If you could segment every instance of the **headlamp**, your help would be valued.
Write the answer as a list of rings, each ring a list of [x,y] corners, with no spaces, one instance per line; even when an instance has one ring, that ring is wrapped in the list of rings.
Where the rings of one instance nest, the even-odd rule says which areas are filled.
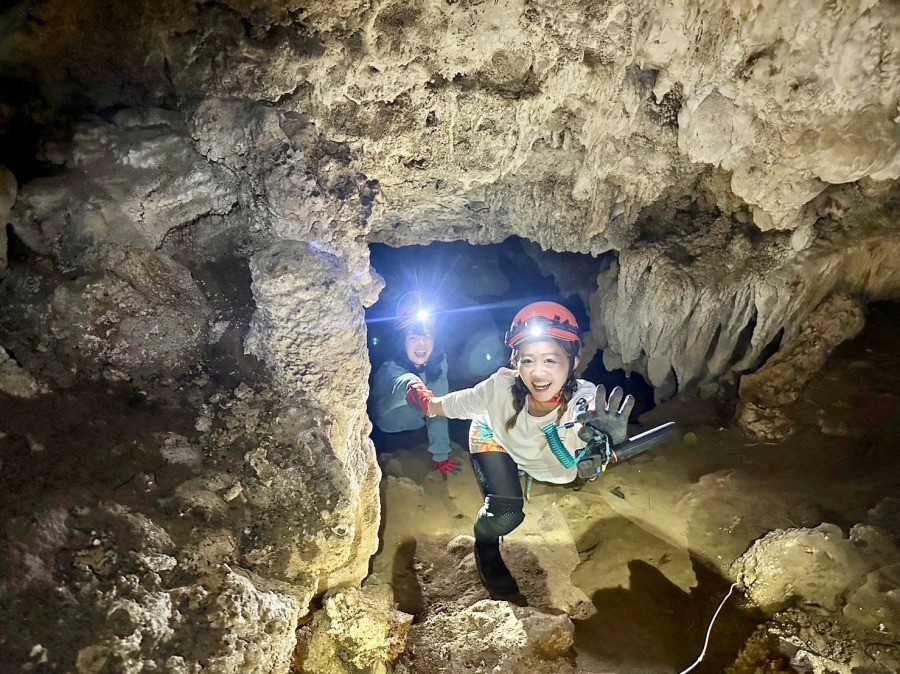
[[[574,326],[567,322],[536,316],[514,325],[505,335],[506,345],[513,346],[524,338],[539,338],[543,336],[571,341],[580,341],[580,332],[577,326]]]
[[[424,298],[420,292],[416,291],[411,291],[402,296],[398,303],[397,312],[397,329],[404,330],[417,323],[428,329],[431,323],[434,319],[432,308],[425,303]]]

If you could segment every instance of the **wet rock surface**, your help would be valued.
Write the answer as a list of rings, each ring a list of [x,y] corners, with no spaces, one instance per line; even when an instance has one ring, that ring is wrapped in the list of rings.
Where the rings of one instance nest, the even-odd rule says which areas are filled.
[[[316,612],[311,624],[300,633],[301,645],[295,656],[301,672],[328,674],[341,674],[362,671],[388,671],[406,649],[412,616],[395,610],[391,596],[380,593],[350,589],[329,594],[324,600],[322,610]]]
[[[546,672],[571,671],[571,666],[562,659],[572,642],[572,624],[565,615],[550,616],[528,608],[517,608],[505,602],[483,600],[463,609],[430,616],[412,630],[407,653],[395,671],[408,673],[433,671],[449,674],[501,672],[508,673],[523,671]]]
[[[900,551],[880,529],[857,524],[846,539],[838,526],[823,524],[813,529],[797,529],[771,532],[755,543],[735,564],[734,572],[752,600],[760,606],[769,610],[778,610],[800,602],[833,611],[845,608],[845,614],[854,622],[864,622],[869,626],[897,633],[896,606],[891,597],[896,591],[887,591],[883,597],[874,597],[870,607],[877,608],[871,615],[864,615],[862,607],[852,605],[855,592],[870,582],[877,586],[879,576],[884,576],[886,587],[893,584],[889,578],[900,561]]]

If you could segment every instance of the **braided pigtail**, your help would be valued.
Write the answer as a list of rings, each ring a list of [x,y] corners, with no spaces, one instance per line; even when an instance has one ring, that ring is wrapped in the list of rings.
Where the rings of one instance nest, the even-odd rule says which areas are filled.
[[[511,418],[506,421],[505,426],[507,431],[511,430],[514,426],[519,415],[524,408],[527,397],[529,392],[526,386],[520,377],[516,376],[515,381],[511,389],[513,397],[513,404],[515,412]],[[513,364],[515,363],[515,359],[513,359]]]
[[[572,372],[564,385],[560,393],[560,404],[558,409],[556,425],[562,424],[562,419],[568,408],[568,404],[572,399],[578,388],[578,384],[574,374]]]

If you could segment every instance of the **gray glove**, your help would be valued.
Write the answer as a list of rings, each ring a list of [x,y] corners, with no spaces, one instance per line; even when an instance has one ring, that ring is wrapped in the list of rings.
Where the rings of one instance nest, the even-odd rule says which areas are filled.
[[[624,442],[628,437],[627,427],[629,416],[634,406],[635,401],[632,395],[625,396],[622,387],[615,387],[611,392],[607,402],[605,386],[601,385],[597,387],[596,398],[596,410],[583,412],[575,420],[583,425],[577,434],[581,440],[587,443],[599,440],[599,430],[608,435],[611,444],[615,446]]]

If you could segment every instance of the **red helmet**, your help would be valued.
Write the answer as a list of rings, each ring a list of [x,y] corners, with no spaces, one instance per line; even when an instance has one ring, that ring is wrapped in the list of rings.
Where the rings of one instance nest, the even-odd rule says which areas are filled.
[[[505,342],[510,347],[514,347],[528,338],[549,337],[561,340],[581,343],[581,333],[574,315],[565,307],[555,302],[542,301],[527,305],[516,314],[508,331],[505,336]]]
[[[506,346],[513,347],[527,339],[539,337],[551,337],[567,342],[576,342],[581,343],[581,333],[574,315],[562,305],[555,302],[532,302],[517,313],[506,335]]]

